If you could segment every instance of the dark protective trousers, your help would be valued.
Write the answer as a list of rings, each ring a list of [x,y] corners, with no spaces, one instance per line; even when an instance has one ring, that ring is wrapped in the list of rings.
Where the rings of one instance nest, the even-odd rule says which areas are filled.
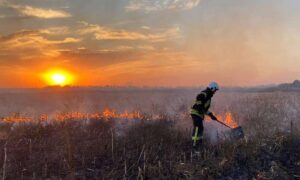
[[[194,114],[190,115],[192,116],[193,124],[194,128],[193,126],[192,142],[192,144],[193,148],[198,148],[202,145],[203,139],[203,129],[204,131],[203,124],[203,119],[200,117],[196,115],[192,115]]]

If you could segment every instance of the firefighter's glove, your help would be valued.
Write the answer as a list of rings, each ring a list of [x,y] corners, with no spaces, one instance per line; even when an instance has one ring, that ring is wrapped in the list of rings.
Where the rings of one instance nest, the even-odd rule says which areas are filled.
[[[217,121],[217,118],[213,115],[214,114],[210,112],[208,115],[212,118],[210,119]]]

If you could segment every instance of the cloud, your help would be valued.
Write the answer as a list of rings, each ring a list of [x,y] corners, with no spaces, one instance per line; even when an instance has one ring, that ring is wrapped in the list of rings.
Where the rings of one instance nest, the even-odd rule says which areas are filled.
[[[12,41],[21,37],[25,37],[32,36],[39,34],[39,31],[35,30],[24,30],[26,31],[22,31],[14,33],[4,36],[0,36],[0,43],[11,41]]]
[[[136,52],[141,51],[139,52],[144,51],[153,51],[156,49],[152,46],[148,45],[141,45],[139,46],[119,46],[107,49],[101,49],[97,51],[101,53],[106,53],[123,52],[127,52],[134,51]]]
[[[33,56],[56,56],[60,55],[60,53],[59,49],[61,49],[61,46],[67,44],[73,43],[77,43],[81,41],[80,39],[71,37],[67,37],[63,39],[58,40],[54,40],[48,39],[47,34],[44,34],[43,31],[37,30],[25,30],[18,32],[14,33],[4,36],[0,36],[0,53],[3,54],[9,55],[10,54],[18,55],[29,58]]]
[[[166,10],[186,10],[191,9],[198,6],[201,0],[131,0],[127,6],[124,8],[128,11],[144,11],[148,12]]]
[[[66,38],[62,40],[50,40],[43,36],[43,31],[35,30],[30,30],[32,31],[27,30],[23,30],[25,31],[22,31],[10,34],[6,36],[1,36],[0,39],[0,43],[10,43],[14,46],[22,46],[26,44],[45,44],[47,45],[56,44],[73,43],[80,42],[80,39],[69,37]]]
[[[44,34],[53,35],[65,35],[70,33],[69,30],[69,28],[65,26],[61,27],[52,27],[44,29],[41,29],[40,32]]]
[[[94,34],[95,38],[98,40],[141,40],[155,42],[160,42],[165,41],[171,39],[180,37],[180,28],[176,26],[166,30],[162,32],[151,34],[147,34],[143,33],[124,30],[122,29],[118,30],[107,27],[105,27],[98,25],[94,24],[90,24],[86,22],[79,22],[82,26],[78,32],[80,33],[78,34]]]
[[[45,19],[62,18],[66,18],[71,17],[71,14],[68,13],[64,11],[58,10],[48,9],[38,8],[30,6],[13,5],[11,4],[7,6],[10,7],[16,10],[24,16],[31,17],[35,17]]]
[[[141,28],[145,30],[149,30],[152,29],[148,26],[142,26]]]

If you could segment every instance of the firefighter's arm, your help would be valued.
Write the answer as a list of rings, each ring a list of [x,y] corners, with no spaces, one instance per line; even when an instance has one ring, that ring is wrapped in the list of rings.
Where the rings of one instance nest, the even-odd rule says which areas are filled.
[[[216,116],[214,116],[214,114],[212,112],[208,111],[207,113],[208,117],[209,115],[212,120],[217,120]]]

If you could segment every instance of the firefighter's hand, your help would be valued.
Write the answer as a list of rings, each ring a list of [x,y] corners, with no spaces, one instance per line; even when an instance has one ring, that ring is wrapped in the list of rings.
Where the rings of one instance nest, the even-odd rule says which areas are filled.
[[[208,115],[212,118],[210,119],[217,121],[217,118],[212,114],[214,113],[209,113]]]

